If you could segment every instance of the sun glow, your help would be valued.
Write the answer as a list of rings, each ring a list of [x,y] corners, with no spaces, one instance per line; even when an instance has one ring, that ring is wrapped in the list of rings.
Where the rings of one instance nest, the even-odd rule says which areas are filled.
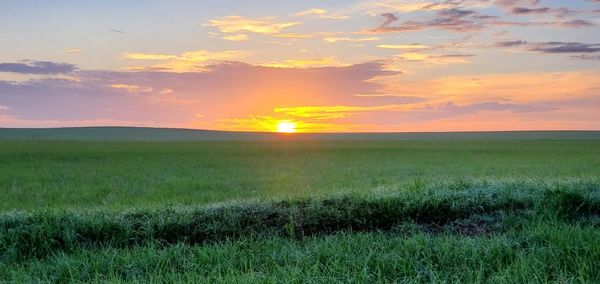
[[[296,123],[289,121],[279,121],[277,125],[277,132],[282,133],[295,133],[296,131]]]

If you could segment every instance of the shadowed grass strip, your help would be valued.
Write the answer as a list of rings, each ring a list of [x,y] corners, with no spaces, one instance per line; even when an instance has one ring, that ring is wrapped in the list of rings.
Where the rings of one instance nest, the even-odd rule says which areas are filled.
[[[16,212],[0,215],[0,260],[6,262],[22,261],[31,258],[42,258],[57,252],[70,252],[80,249],[95,249],[105,247],[118,248],[152,244],[199,244],[243,237],[262,236],[300,238],[307,236],[331,234],[342,231],[356,232],[387,231],[405,223],[413,223],[438,226],[480,215],[499,216],[498,212],[513,214],[529,212],[549,218],[559,218],[572,221],[600,213],[599,184],[591,182],[575,182],[559,185],[550,185],[525,183],[503,184],[469,184],[460,182],[449,185],[415,191],[407,191],[370,196],[348,196],[253,203],[234,204],[207,208],[180,208],[174,207],[157,210],[136,210],[122,213],[103,211],[77,212],[62,211]]]

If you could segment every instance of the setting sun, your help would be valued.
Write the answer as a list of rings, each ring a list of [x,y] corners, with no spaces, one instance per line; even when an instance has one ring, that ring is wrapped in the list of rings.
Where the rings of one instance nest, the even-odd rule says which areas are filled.
[[[288,121],[279,121],[277,125],[277,132],[282,133],[295,133],[296,131],[296,125],[294,122]]]

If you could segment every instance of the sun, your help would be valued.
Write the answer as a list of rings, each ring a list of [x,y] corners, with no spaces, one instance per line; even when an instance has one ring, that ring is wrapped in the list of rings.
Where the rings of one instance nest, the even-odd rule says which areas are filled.
[[[295,133],[296,131],[296,123],[286,120],[285,121],[281,121],[277,123],[277,132],[282,133]]]

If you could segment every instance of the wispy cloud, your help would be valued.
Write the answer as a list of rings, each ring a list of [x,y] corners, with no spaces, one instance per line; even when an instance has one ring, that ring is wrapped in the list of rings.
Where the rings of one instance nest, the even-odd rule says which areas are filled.
[[[529,42],[521,40],[515,41],[504,41],[498,42],[494,45],[498,47],[509,48],[519,48],[523,49],[527,51],[531,51],[545,53],[593,53],[600,52],[600,43],[592,43],[570,42]]]
[[[110,87],[117,89],[121,89],[131,93],[138,93],[142,92],[143,93],[152,92],[153,90],[153,88],[149,87],[144,87],[135,85],[121,84],[111,84]]]
[[[18,63],[0,63],[0,72],[5,72],[26,74],[49,75],[63,74],[67,74],[71,73],[77,69],[75,65],[64,63],[58,63],[46,61],[25,61]]]
[[[332,43],[343,42],[368,42],[377,41],[381,39],[378,37],[364,37],[360,38],[348,37],[325,37],[322,39],[326,42]]]
[[[277,62],[268,62],[260,64],[260,66],[272,67],[281,68],[309,68],[331,66],[339,66],[344,65],[339,62],[333,57],[322,57],[324,58],[306,59],[293,59],[285,60]]]
[[[377,47],[385,49],[400,49],[407,50],[405,49],[414,50],[418,50],[427,49],[431,48],[431,46],[417,43],[414,43],[410,44],[382,44],[377,46]]]
[[[209,20],[205,26],[217,28],[220,32],[227,33],[234,33],[247,32],[270,35],[281,33],[283,30],[300,24],[300,22],[279,22],[276,18],[272,17],[255,18],[253,19],[235,15],[220,17]]]
[[[405,21],[397,25],[393,25],[401,19],[396,15],[392,13],[385,13],[380,15],[384,18],[384,22],[377,27],[368,31],[372,33],[406,32],[411,31],[418,31],[430,28],[449,30],[459,32],[468,32],[480,30],[484,28],[487,21],[495,17],[481,15],[472,10],[456,9],[456,8],[451,9],[439,10],[433,18],[433,19],[425,21]]]
[[[575,12],[565,8],[531,7],[513,6],[517,4],[529,3],[531,5],[535,5],[537,1],[500,1],[496,2],[497,5],[507,8],[510,14],[515,15],[526,15],[547,14],[551,13],[557,16],[560,20],[548,21],[533,21],[529,20],[521,21],[508,20],[496,15],[481,14],[481,11],[471,8],[467,8],[460,6],[469,1],[446,1],[446,5],[432,13],[430,6],[424,6],[419,9],[427,12],[426,17],[418,20],[407,20],[401,21],[395,9],[390,12],[384,12],[379,15],[383,18],[382,24],[372,29],[362,31],[362,33],[373,33],[378,34],[382,33],[409,32],[422,31],[428,29],[437,29],[458,32],[474,32],[482,30],[488,27],[499,26],[536,27],[545,27],[578,28],[595,26],[595,24],[587,20],[577,19],[565,19],[565,15],[575,14]]]
[[[312,8],[314,9],[310,9],[299,12],[294,14],[294,15],[298,16],[317,15],[323,15],[327,14],[327,11],[323,9],[317,8]]]
[[[283,113],[293,117],[308,118],[321,120],[322,119],[330,119],[343,118],[360,113],[379,111],[390,111],[394,110],[407,109],[405,105],[392,104],[394,105],[366,106],[307,106],[284,108],[275,108],[274,113]]]
[[[341,20],[346,19],[349,17],[345,15],[341,15],[331,14],[327,11],[323,9],[317,8],[313,8],[311,9],[305,10],[294,14],[294,15],[299,17],[308,16],[316,16],[320,18],[330,19]]]
[[[74,48],[70,49],[64,49],[63,52],[68,53],[80,53],[81,51],[81,49],[77,48]]]
[[[243,41],[248,40],[248,36],[245,34],[233,34],[235,35],[230,35],[222,37],[222,39],[230,41]]]
[[[456,54],[434,55],[415,52],[407,53],[401,54],[396,58],[407,61],[417,61],[434,64],[462,64],[469,63],[468,58],[473,57],[473,54]]]
[[[136,53],[123,53],[122,56],[127,59],[154,61],[164,61],[163,63],[151,65],[149,68],[155,70],[177,72],[204,71],[204,65],[213,62],[238,60],[246,57],[250,54],[245,51],[238,50],[220,51],[214,51],[199,50],[197,51],[191,51],[182,53],[177,55],[169,54]],[[132,69],[147,69],[145,68],[133,67]]]

